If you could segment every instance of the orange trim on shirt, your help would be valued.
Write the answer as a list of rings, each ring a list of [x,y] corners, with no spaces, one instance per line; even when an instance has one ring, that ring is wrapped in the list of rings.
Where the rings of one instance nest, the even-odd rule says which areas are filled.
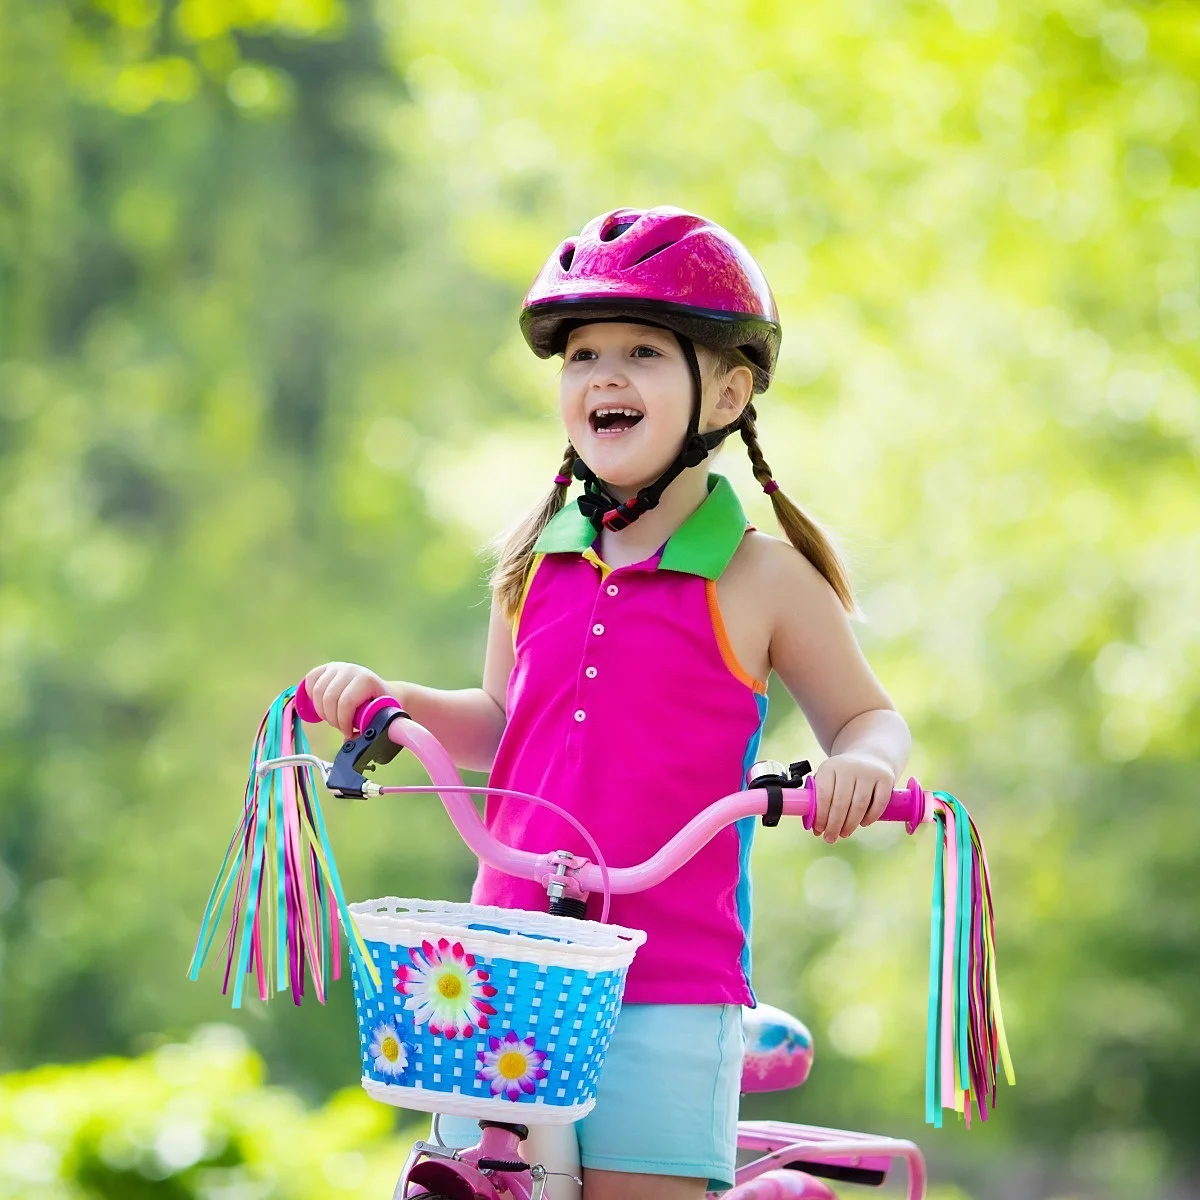
[[[519,601],[512,622],[512,640],[515,649],[518,628],[524,605],[530,589],[533,579],[545,556],[544,554],[538,554],[534,557],[524,583]]]
[[[731,645],[720,608],[716,580],[706,580],[706,596],[714,633],[722,658],[734,677],[758,694],[766,695],[768,684],[753,677],[742,667]]]

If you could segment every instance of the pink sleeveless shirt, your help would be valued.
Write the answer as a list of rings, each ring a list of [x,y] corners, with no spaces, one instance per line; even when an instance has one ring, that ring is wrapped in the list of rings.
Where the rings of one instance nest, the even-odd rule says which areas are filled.
[[[708,497],[653,558],[611,571],[591,549],[595,531],[573,503],[556,515],[542,535],[514,629],[515,665],[507,690],[507,724],[493,764],[490,783],[540,794],[575,815],[593,834],[611,866],[629,866],[648,858],[705,806],[740,788],[756,753],[766,712],[766,686],[743,671],[730,649],[717,601],[716,584],[747,530],[744,512],[728,480],[710,475]],[[625,1000],[634,1003],[755,1003],[750,986],[750,846],[757,818],[747,818],[723,831],[670,879],[641,894],[613,896],[611,920],[648,933],[628,973]],[[518,800],[492,797],[486,802],[486,823],[502,841],[535,852],[563,849],[586,856],[589,851],[572,828],[552,813]],[[545,911],[544,888],[481,866],[471,897],[474,902]],[[598,917],[600,896],[592,895],[587,915]]]

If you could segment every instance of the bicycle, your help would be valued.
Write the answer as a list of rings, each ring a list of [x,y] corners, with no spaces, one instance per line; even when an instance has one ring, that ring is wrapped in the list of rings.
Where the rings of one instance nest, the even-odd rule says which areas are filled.
[[[259,728],[243,816],[212,892],[191,965],[195,979],[232,889],[234,903],[225,986],[229,981],[239,920],[244,918],[233,1002],[240,1005],[242,979],[256,972],[262,999],[270,993],[270,970],[264,967],[261,892],[271,895],[268,841],[274,840],[278,924],[275,937],[277,986],[303,996],[305,961],[321,1001],[328,965],[339,975],[338,919],[348,936],[363,1059],[363,1085],[374,1098],[435,1114],[430,1138],[416,1141],[395,1188],[394,1200],[567,1200],[580,1194],[571,1123],[589,1111],[629,962],[644,934],[606,925],[611,895],[643,890],[666,880],[726,824],[754,815],[771,827],[787,815],[812,826],[816,793],[807,763],[757,762],[748,774],[746,788],[705,808],[650,859],[635,866],[611,869],[581,823],[539,796],[465,785],[444,747],[390,697],[377,697],[355,713],[355,731],[330,764],[308,752],[299,719],[319,720],[302,685],[281,694]],[[986,859],[973,824],[954,797],[925,791],[913,778],[889,803],[881,819],[903,822],[909,833],[937,819],[946,837],[937,847],[935,918],[944,899],[941,944],[931,958],[931,1018],[927,1060],[927,1117],[940,1125],[938,1100],[987,1117],[986,1097],[994,1104],[998,1061],[1013,1082],[998,1004]],[[310,774],[315,769],[334,795],[362,798],[435,791],[469,850],[494,868],[544,884],[549,911],[542,915],[392,898],[346,906]],[[760,1155],[740,1166],[726,1200],[837,1200],[829,1182],[878,1186],[900,1162],[906,1166],[908,1200],[924,1197],[927,1174],[922,1153],[912,1141],[773,1121],[741,1121],[738,1149]],[[746,1044],[742,1092],[790,1089],[803,1083],[812,1063],[813,1039],[798,1018],[761,1004],[744,1012]],[[595,861],[564,851],[536,855],[493,839],[470,798],[473,794],[516,794],[566,817],[589,846]],[[534,1027],[556,970],[567,979],[570,1001],[560,996],[548,1029],[574,1048],[566,1033],[567,1008],[576,1030],[596,1018],[579,1067],[569,1049],[553,1062],[564,1101],[555,1101],[547,1082],[553,1043],[518,1034],[491,981],[510,957],[518,956],[510,978],[533,977],[537,990],[526,1016]],[[383,787],[365,776],[409,748],[429,775],[432,787]],[[479,1118],[481,1137],[473,1147],[453,1149],[440,1140],[438,1114],[451,1111]],[[381,1021],[388,1012],[379,964],[394,966],[397,991],[414,1015],[411,1029]],[[584,920],[587,897],[602,893],[600,923]],[[479,1043],[474,1083],[463,1042]],[[470,938],[481,938],[488,958],[470,953]],[[432,992],[436,964],[445,990]]]

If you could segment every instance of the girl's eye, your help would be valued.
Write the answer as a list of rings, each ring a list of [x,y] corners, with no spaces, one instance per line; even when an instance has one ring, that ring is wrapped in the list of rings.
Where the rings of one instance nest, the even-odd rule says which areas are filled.
[[[630,357],[645,358],[662,357],[661,352],[652,346],[646,345],[640,345],[633,348]],[[597,357],[596,352],[590,349],[581,347],[570,353],[569,361],[576,362],[591,361]]]

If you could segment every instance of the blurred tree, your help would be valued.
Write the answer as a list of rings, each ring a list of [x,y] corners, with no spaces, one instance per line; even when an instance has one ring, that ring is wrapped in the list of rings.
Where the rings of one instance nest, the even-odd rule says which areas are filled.
[[[440,271],[436,239],[422,242],[425,267],[412,267],[410,245],[422,232],[396,215],[386,196],[406,183],[377,126],[403,99],[403,87],[382,61],[376,27],[360,9],[298,4],[7,4],[0,8],[0,100],[5,201],[0,223],[0,429],[0,603],[4,801],[0,815],[0,889],[5,957],[0,994],[3,1061],[12,1066],[140,1046],[144,1034],[181,1033],[227,1008],[214,989],[183,984],[197,911],[230,830],[256,713],[281,686],[324,658],[357,658],[442,679],[471,678],[482,638],[460,633],[481,573],[465,537],[429,538],[425,499],[408,471],[427,414],[419,392],[404,385],[410,331],[401,321],[422,270]],[[417,801],[401,830],[380,828],[381,812],[347,815],[343,869],[361,893],[395,890],[397,863],[416,893],[440,886],[452,861],[462,887],[470,865],[449,841],[420,834],[443,826],[440,814]],[[275,1014],[255,1035],[285,1075],[322,1091],[346,1079],[357,1058],[347,995],[338,994],[342,1038],[325,1036],[324,1013]],[[310,1047],[297,1068],[296,1039]]]

